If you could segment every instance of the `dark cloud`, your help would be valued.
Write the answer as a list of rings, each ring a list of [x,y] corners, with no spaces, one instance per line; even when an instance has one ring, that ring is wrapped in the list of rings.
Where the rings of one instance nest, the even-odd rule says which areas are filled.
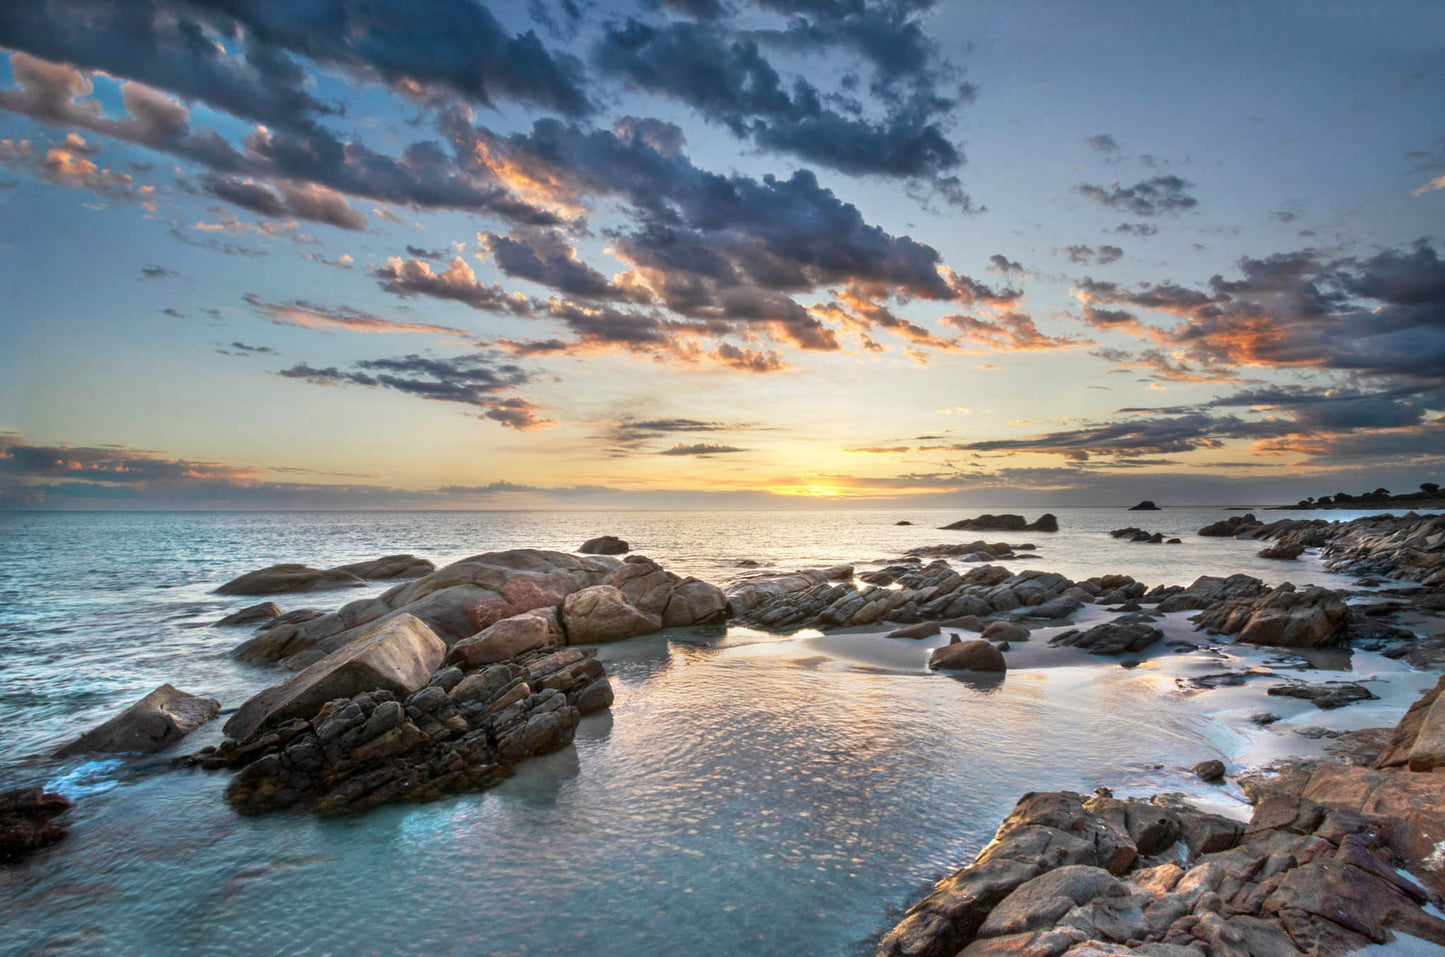
[[[489,354],[473,353],[449,358],[435,358],[413,354],[401,357],[358,361],[345,370],[336,367],[316,368],[304,362],[278,372],[281,377],[303,380],[318,385],[354,385],[390,389],[427,400],[463,404],[481,409],[479,416],[499,422],[507,427],[523,431],[552,424],[553,420],[540,418],[535,405],[518,396],[501,397],[497,393],[513,390],[532,381],[532,375],[520,366],[500,361]]]
[[[1115,233],[1144,237],[1157,235],[1158,229],[1156,225],[1145,223],[1137,223],[1133,224],[1125,222],[1118,225],[1113,231]]]
[[[276,218],[298,218],[327,224],[349,230],[363,230],[366,226],[366,216],[351,207],[344,197],[317,184],[283,185],[276,189],[254,180],[220,176],[207,176],[202,179],[202,188],[211,195],[264,216]]]
[[[328,307],[301,300],[286,302],[267,301],[255,293],[245,293],[243,300],[275,324],[308,328],[339,329],[361,332],[384,333],[425,333],[449,338],[466,339],[471,338],[470,334],[458,328],[431,323],[392,320],[369,312],[348,306]]]
[[[179,274],[173,270],[155,265],[149,265],[142,268],[140,272],[142,278],[151,280],[177,277]]]
[[[1118,261],[1123,255],[1123,250],[1119,247],[1111,245],[1101,245],[1097,247],[1084,244],[1067,246],[1064,251],[1071,263],[1082,264],[1105,265]]]
[[[1109,154],[1117,153],[1120,149],[1120,145],[1111,134],[1103,133],[1086,137],[1084,142],[1096,151]]]
[[[409,260],[393,257],[374,273],[383,289],[399,296],[423,295],[460,302],[473,308],[491,312],[526,315],[532,312],[531,302],[519,294],[506,292],[496,282],[488,285],[478,281],[473,271],[461,257],[455,257],[444,271],[438,273],[426,262],[414,259]]]
[[[992,440],[961,444],[955,447],[960,450],[984,452],[1030,452],[1057,455],[1076,460],[1086,460],[1090,455],[1129,456],[1171,454],[1222,447],[1224,439],[1284,434],[1288,428],[1282,424],[1252,423],[1234,416],[1216,417],[1198,413],[1170,417],[1140,418],[1043,434],[1026,438]]]
[[[405,246],[406,253],[411,257],[439,261],[446,259],[446,254],[444,250],[429,250],[409,244]]]
[[[1129,187],[1123,187],[1118,182],[1105,186],[1083,184],[1077,187],[1077,191],[1108,208],[1123,211],[1133,215],[1146,217],[1169,213],[1176,213],[1197,207],[1197,200],[1187,192],[1194,185],[1174,175],[1163,175],[1139,182]]]
[[[943,124],[952,109],[973,96],[967,84],[944,90],[955,69],[942,60],[918,18],[932,3],[836,4],[799,4],[764,0],[760,6],[789,15],[788,26],[781,30],[748,29],[725,21],[720,6],[699,20],[645,23],[634,18],[608,27],[592,56],[599,69],[637,89],[685,102],[738,136],[843,172],[937,181],[950,201],[964,208],[971,206],[956,177],[947,175],[963,164],[963,156],[945,134]],[[849,97],[822,91],[804,77],[784,78],[764,50],[770,46],[797,52],[848,50],[861,57],[875,76],[869,90],[887,106],[883,116],[869,119]]]
[[[651,297],[644,288],[636,287],[616,287],[607,277],[578,259],[576,251],[559,231],[552,229],[519,228],[506,237],[490,232],[479,234],[479,239],[500,270],[508,276],[525,279],[547,286],[567,295],[593,299],[647,302]]]
[[[990,258],[990,264],[988,270],[1006,277],[1023,274],[1024,268],[1021,263],[1010,260],[1002,254],[992,254]]]

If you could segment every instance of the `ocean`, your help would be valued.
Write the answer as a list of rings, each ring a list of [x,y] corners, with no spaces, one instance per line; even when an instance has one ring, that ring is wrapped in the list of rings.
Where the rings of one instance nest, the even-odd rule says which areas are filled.
[[[1319,719],[1305,702],[1266,702],[1284,720],[1264,733],[1241,719],[1256,703],[1237,688],[1215,700],[1180,690],[1179,674],[1230,659],[1294,669],[1300,661],[1231,647],[1125,670],[1106,660],[1011,672],[1002,685],[984,690],[925,670],[929,645],[867,635],[774,637],[739,627],[677,630],[601,648],[618,697],[611,711],[584,719],[574,747],[528,762],[496,790],[325,821],[298,813],[240,818],[221,800],[226,774],[168,769],[167,758],[220,740],[216,720],[159,758],[55,761],[48,753],[164,682],[221,699],[224,714],[284,674],[229,658],[250,630],[212,627],[221,616],[258,599],[215,596],[214,587],[245,571],[288,560],[321,567],[407,551],[443,563],[514,546],[572,550],[588,537],[615,533],[672,571],[720,583],[759,570],[887,561],[912,546],[983,539],[1038,545],[1037,559],[1007,565],[1059,571],[1073,578],[1125,572],[1153,586],[1242,571],[1271,581],[1349,585],[1311,559],[1279,563],[1257,558],[1258,543],[1196,537],[1196,529],[1231,513],[1221,508],[1057,509],[1060,533],[943,532],[937,526],[990,509],[955,510],[201,513],[0,513],[0,790],[43,782],[75,799],[71,836],[20,865],[0,869],[0,953],[94,954],[620,954],[862,954],[929,883],[972,858],[1023,791],[1108,786],[1123,794],[1181,791],[1239,813],[1239,792],[1205,786],[1187,771],[1195,762],[1311,746],[1288,731]],[[1380,655],[1355,654],[1313,664],[1395,682],[1407,701],[1420,681]],[[282,608],[333,607],[387,586],[279,597]],[[1130,524],[1183,538],[1181,545],[1126,544],[1105,533]],[[1399,696],[1349,709],[1357,723],[1394,724]]]

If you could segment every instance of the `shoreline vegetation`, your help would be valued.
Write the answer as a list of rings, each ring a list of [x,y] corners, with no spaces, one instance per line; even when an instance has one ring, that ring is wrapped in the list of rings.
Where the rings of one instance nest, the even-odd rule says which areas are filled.
[[[1445,509],[1445,494],[1437,483],[1427,482],[1421,484],[1419,491],[1395,494],[1384,488],[1357,494],[1343,492],[1300,500],[1295,505],[1273,506],[1270,510],[1302,510],[1335,509],[1365,510],[1380,509]]]
[[[1060,573],[1002,565],[1040,559],[1037,544],[976,541],[911,548],[895,560],[780,572],[742,565],[723,586],[675,575],[610,535],[587,542],[576,554],[528,549],[483,553],[440,568],[414,555],[392,555],[324,570],[290,563],[253,571],[216,587],[217,594],[266,598],[222,617],[216,629],[253,632],[231,651],[238,660],[277,669],[279,680],[229,714],[222,744],[171,759],[171,765],[232,774],[224,798],[238,813],[296,812],[335,815],[495,786],[524,760],[568,746],[582,717],[610,708],[614,690],[593,646],[677,628],[722,629],[726,622],[771,633],[864,631],[881,643],[949,639],[942,647],[919,647],[919,666],[987,687],[1010,672],[1064,660],[1110,660],[1131,668],[1151,656],[1198,650],[1220,639],[1278,649],[1368,649],[1428,671],[1445,666],[1445,516],[1410,513],[1341,521],[1233,516],[1196,533],[1260,541],[1263,556],[1291,562],[1312,551],[1332,570],[1357,577],[1357,591],[1267,584],[1249,575],[1201,576],[1189,586],[1155,586],[1113,573],[1072,581]],[[1389,728],[1338,735],[1332,760],[1290,760],[1265,768],[1233,769],[1254,810],[1247,824],[1190,806],[1174,795],[1118,800],[1107,791],[1027,793],[973,862],[942,880],[879,940],[880,957],[1015,954],[1088,956],[1129,953],[1166,957],[1341,953],[1403,933],[1445,947],[1445,922],[1426,908],[1445,900],[1445,687],[1445,677]],[[222,703],[165,684],[112,719],[62,746],[57,753],[160,753],[217,715]],[[0,858],[12,860],[63,839],[69,817],[85,812],[59,795],[32,788],[0,794]],[[1296,682],[1269,690],[1331,709],[1377,696],[1356,682]],[[395,580],[387,591],[334,609],[281,608],[274,599],[353,587]],[[1052,533],[1059,523],[1047,513],[1031,523],[1018,515],[986,515],[954,522],[944,529]],[[1197,639],[1165,634],[1173,613],[1186,613]],[[1216,783],[1231,773],[1220,761],[1198,765],[1200,779]],[[1131,527],[1111,534],[1134,542],[1160,543],[1158,534]],[[1197,688],[1243,684],[1247,676],[1223,674]]]

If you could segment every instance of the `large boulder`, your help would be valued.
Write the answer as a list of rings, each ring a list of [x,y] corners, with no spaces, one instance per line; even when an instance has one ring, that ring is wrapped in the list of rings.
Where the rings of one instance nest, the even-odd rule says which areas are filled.
[[[612,535],[604,535],[586,541],[578,550],[580,554],[603,555],[616,555],[628,553],[630,547],[628,542]]]
[[[62,795],[34,787],[0,793],[0,861],[12,860],[39,848],[59,841],[66,835],[68,828],[64,821],[56,820],[70,808],[71,802]]]
[[[726,619],[728,612],[727,596],[721,590],[712,584],[693,578],[687,578],[674,585],[662,614],[662,627],[669,628],[709,623]]]
[[[216,626],[220,627],[271,621],[281,616],[282,612],[274,602],[268,601],[249,606],[224,617],[216,622]]]
[[[114,717],[84,734],[78,739],[57,752],[58,757],[89,753],[149,753],[171,745],[216,716],[220,707],[218,700],[188,694],[168,684],[163,684]]]
[[[350,572],[337,569],[316,569],[301,564],[287,563],[272,566],[244,574],[218,587],[215,593],[229,595],[260,595],[297,592],[325,588],[352,587],[363,587],[366,583],[362,578]]]
[[[1163,638],[1163,632],[1148,623],[1125,616],[1113,621],[1101,623],[1082,632],[1072,630],[1051,638],[1050,644],[1064,645],[1078,648],[1094,655],[1116,655],[1128,652],[1139,652]]]
[[[989,641],[980,638],[966,641],[960,641],[936,649],[930,656],[928,667],[935,670],[975,671],[979,672],[1002,673],[1008,669],[1003,655],[997,647]]]
[[[382,689],[403,697],[425,685],[446,654],[446,646],[426,624],[410,614],[400,614],[375,625],[361,637],[277,685],[264,690],[243,704],[224,726],[225,735],[242,742],[262,731],[294,718],[309,718],[329,700]]]
[[[632,605],[618,587],[609,584],[588,587],[568,595],[563,601],[559,618],[569,644],[590,644],[617,641],[657,631],[662,627],[661,615],[648,613]]]
[[[496,622],[477,634],[454,645],[447,657],[447,662],[468,670],[514,657],[528,651],[561,645],[560,636],[553,633],[554,618],[533,611]]]

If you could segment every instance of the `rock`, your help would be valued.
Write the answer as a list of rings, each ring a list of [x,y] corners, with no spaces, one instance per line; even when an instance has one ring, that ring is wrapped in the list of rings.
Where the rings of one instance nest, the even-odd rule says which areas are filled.
[[[1320,684],[1289,684],[1271,687],[1267,691],[1267,695],[1290,697],[1309,701],[1320,709],[1334,709],[1362,700],[1374,700],[1378,697],[1359,683],[1331,681]]]
[[[111,719],[83,734],[80,738],[56,752],[57,758],[87,753],[150,753],[169,746],[216,716],[221,706],[217,700],[188,694],[168,684],[163,684]]]
[[[1029,630],[1015,623],[1004,621],[995,621],[990,623],[983,629],[981,637],[986,640],[993,641],[1007,641],[1012,642],[1029,640]]]
[[[532,611],[494,623],[477,634],[454,645],[447,655],[446,662],[470,670],[520,655],[524,652],[562,645],[561,634],[555,634],[547,616]]]
[[[223,727],[226,736],[241,742],[294,718],[308,718],[329,700],[381,689],[402,697],[424,686],[445,655],[447,647],[425,623],[410,614],[401,614],[374,625],[362,636],[277,685],[264,690],[243,704]]]
[[[1142,596],[1147,600],[1152,596],[1158,603],[1158,611],[1162,613],[1184,610],[1205,610],[1227,601],[1252,599],[1268,592],[1268,587],[1260,580],[1241,573],[1224,578],[1213,576],[1201,576],[1186,588],[1155,589]]]
[[[244,574],[217,588],[215,593],[230,595],[258,595],[297,592],[323,588],[350,587],[361,587],[366,584],[363,579],[349,572],[332,569],[322,570],[295,563],[277,565]]]
[[[1045,514],[1032,524],[1028,523],[1023,516],[1008,514],[996,515],[986,514],[974,518],[961,520],[942,527],[942,530],[984,530],[1013,531],[1032,530],[1048,532],[1056,532],[1058,528],[1056,517],[1051,514]]]
[[[1304,546],[1296,542],[1283,542],[1263,549],[1258,552],[1259,557],[1268,559],[1289,560],[1297,560],[1304,550]]]
[[[280,617],[282,613],[280,608],[273,602],[267,601],[247,607],[224,617],[215,623],[218,627],[239,625],[262,621],[268,621]]]
[[[1200,779],[1210,783],[1215,783],[1225,780],[1226,768],[1222,761],[1215,759],[1211,759],[1197,763],[1193,768],[1194,772]]]
[[[727,596],[719,588],[706,582],[690,577],[672,585],[669,597],[662,613],[661,623],[664,628],[680,627],[712,623],[725,620],[728,614]]]
[[[596,585],[570,594],[563,601],[559,617],[569,644],[590,644],[616,641],[657,631],[662,627],[660,616],[646,613],[629,603],[623,593],[614,585]]]
[[[409,579],[421,577],[435,570],[435,566],[431,561],[408,554],[397,554],[362,562],[338,566],[331,571],[345,572],[367,580],[387,580],[399,578]]]
[[[11,861],[37,849],[57,842],[66,836],[68,825],[58,819],[71,807],[71,802],[61,794],[44,791],[40,786],[0,792],[0,861]]]
[[[910,526],[914,524],[911,521],[903,520],[895,523],[896,526]]]
[[[1384,768],[1407,766],[1414,771],[1431,771],[1445,766],[1445,677],[1442,677],[1433,690],[1428,691],[1408,709],[1405,715],[1393,731],[1388,744],[1375,762],[1375,767]]]
[[[1316,586],[1297,591],[1292,584],[1285,583],[1259,596],[1228,599],[1208,609],[1194,619],[1198,628],[1219,633],[1236,635],[1239,642],[1286,647],[1320,647],[1334,643],[1342,636],[1351,619],[1350,612],[1338,592]]]
[[[1142,621],[1130,620],[1128,615],[1110,622],[1101,623],[1083,632],[1071,631],[1055,636],[1049,643],[1076,647],[1095,655],[1114,655],[1130,652],[1139,652],[1163,638],[1163,631]]]
[[[1005,672],[1007,668],[1003,654],[990,642],[982,638],[954,643],[934,650],[930,657],[928,664],[929,669],[957,670],[986,672]]]
[[[930,637],[940,633],[941,627],[939,622],[923,622],[897,629],[888,633],[884,637],[893,638],[920,639]]]
[[[1028,881],[1009,894],[991,913],[977,934],[984,938],[1019,933],[1051,927],[1076,905],[1088,902],[1100,897],[1121,897],[1127,894],[1125,886],[1105,869],[1087,865],[1069,865],[1052,870]]]
[[[617,555],[627,553],[630,549],[629,543],[615,536],[605,535],[585,541],[577,551],[582,554],[601,555]]]
[[[1198,535],[1208,537],[1235,537],[1242,534],[1246,534],[1263,527],[1253,514],[1249,513],[1242,516],[1232,516],[1199,529]]]
[[[1127,510],[1134,511],[1157,511],[1161,509],[1153,502],[1149,500],[1144,500]]]

